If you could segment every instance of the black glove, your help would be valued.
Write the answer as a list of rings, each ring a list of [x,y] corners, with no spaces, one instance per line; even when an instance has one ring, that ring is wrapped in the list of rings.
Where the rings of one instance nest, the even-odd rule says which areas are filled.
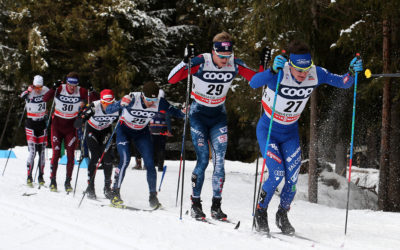
[[[53,83],[53,87],[52,87],[55,91],[60,85],[61,87],[62,81],[61,80],[57,80],[57,81]]]
[[[266,67],[271,59],[271,49],[268,45],[263,48],[261,53],[260,54],[260,65],[264,66],[266,69]]]
[[[183,58],[184,63],[188,63],[190,58],[196,57],[195,56],[195,48],[193,43],[190,43],[186,45],[184,53],[184,60]]]

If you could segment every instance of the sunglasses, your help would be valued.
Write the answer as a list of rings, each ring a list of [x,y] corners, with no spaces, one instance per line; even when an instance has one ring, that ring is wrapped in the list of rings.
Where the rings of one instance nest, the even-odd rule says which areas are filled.
[[[229,54],[231,55],[226,55],[220,54],[218,53],[215,47],[213,48],[216,55],[221,59],[228,59],[232,57],[233,53]]]
[[[300,67],[297,66],[292,63],[292,61],[290,61],[290,66],[291,66],[297,71],[301,73],[305,72],[309,72],[310,71],[312,66],[314,65],[313,62],[314,61],[311,61],[311,65],[307,67],[304,68]]]
[[[42,86],[34,86],[32,87],[36,90],[40,90],[44,87]]]
[[[148,102],[155,102],[159,99],[157,98],[149,98],[144,96],[144,99]]]

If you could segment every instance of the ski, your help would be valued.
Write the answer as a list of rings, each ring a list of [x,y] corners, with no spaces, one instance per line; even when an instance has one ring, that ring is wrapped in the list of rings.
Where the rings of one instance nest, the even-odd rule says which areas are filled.
[[[99,205],[102,207],[109,207],[121,209],[126,210],[137,211],[148,212],[152,212],[157,210],[161,210],[162,209],[162,205],[160,204],[154,208],[152,209],[145,209],[137,208],[132,206],[122,205],[116,205],[110,204],[106,205],[104,204]]]
[[[222,220],[218,219],[214,219],[213,217],[213,221],[217,221],[219,222],[231,224],[235,225],[234,229],[237,230],[240,226],[240,221],[235,222],[228,219],[220,219]]]
[[[26,192],[21,195],[23,196],[30,196],[38,194],[36,193],[26,193]]]
[[[290,235],[282,233],[283,232],[272,232],[270,233],[271,237],[278,238],[284,238],[286,237],[299,239],[307,241],[312,243],[313,245],[311,246],[316,246],[314,245],[320,243],[310,238],[300,235],[296,233]]]

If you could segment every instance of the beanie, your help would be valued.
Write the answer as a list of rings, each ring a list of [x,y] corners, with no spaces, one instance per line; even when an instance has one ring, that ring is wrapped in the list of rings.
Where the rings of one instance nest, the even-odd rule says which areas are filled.
[[[102,101],[106,103],[111,103],[115,101],[113,100],[115,100],[113,91],[109,89],[105,89],[100,92],[100,97],[101,101]]]
[[[35,86],[43,86],[43,77],[39,75],[35,75],[34,77],[33,84]]]

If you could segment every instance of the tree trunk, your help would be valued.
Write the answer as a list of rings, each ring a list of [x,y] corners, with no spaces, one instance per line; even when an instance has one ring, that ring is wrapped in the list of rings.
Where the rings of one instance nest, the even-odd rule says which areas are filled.
[[[318,181],[317,166],[317,132],[316,128],[317,120],[317,90],[314,90],[311,96],[311,100],[310,107],[311,110],[310,115],[310,140],[309,163],[309,174],[308,193],[309,201],[314,203],[318,203],[318,184],[317,179]]]
[[[390,99],[391,83],[390,78],[385,78],[384,82],[383,93],[382,117],[381,140],[380,165],[379,188],[378,204],[379,208],[385,211],[388,211],[388,183],[390,151],[390,120],[391,98]],[[389,52],[390,30],[389,22],[386,18],[383,21],[383,73],[389,73],[389,56],[390,56]]]
[[[335,163],[336,167],[335,168],[335,173],[344,177],[346,177],[346,148],[344,144],[342,139],[338,138],[335,148]]]
[[[400,170],[399,166],[400,158],[400,102],[398,101],[392,104],[391,121],[391,132],[390,151],[391,149],[390,159],[388,185],[388,206],[390,211],[399,212],[400,210]]]

